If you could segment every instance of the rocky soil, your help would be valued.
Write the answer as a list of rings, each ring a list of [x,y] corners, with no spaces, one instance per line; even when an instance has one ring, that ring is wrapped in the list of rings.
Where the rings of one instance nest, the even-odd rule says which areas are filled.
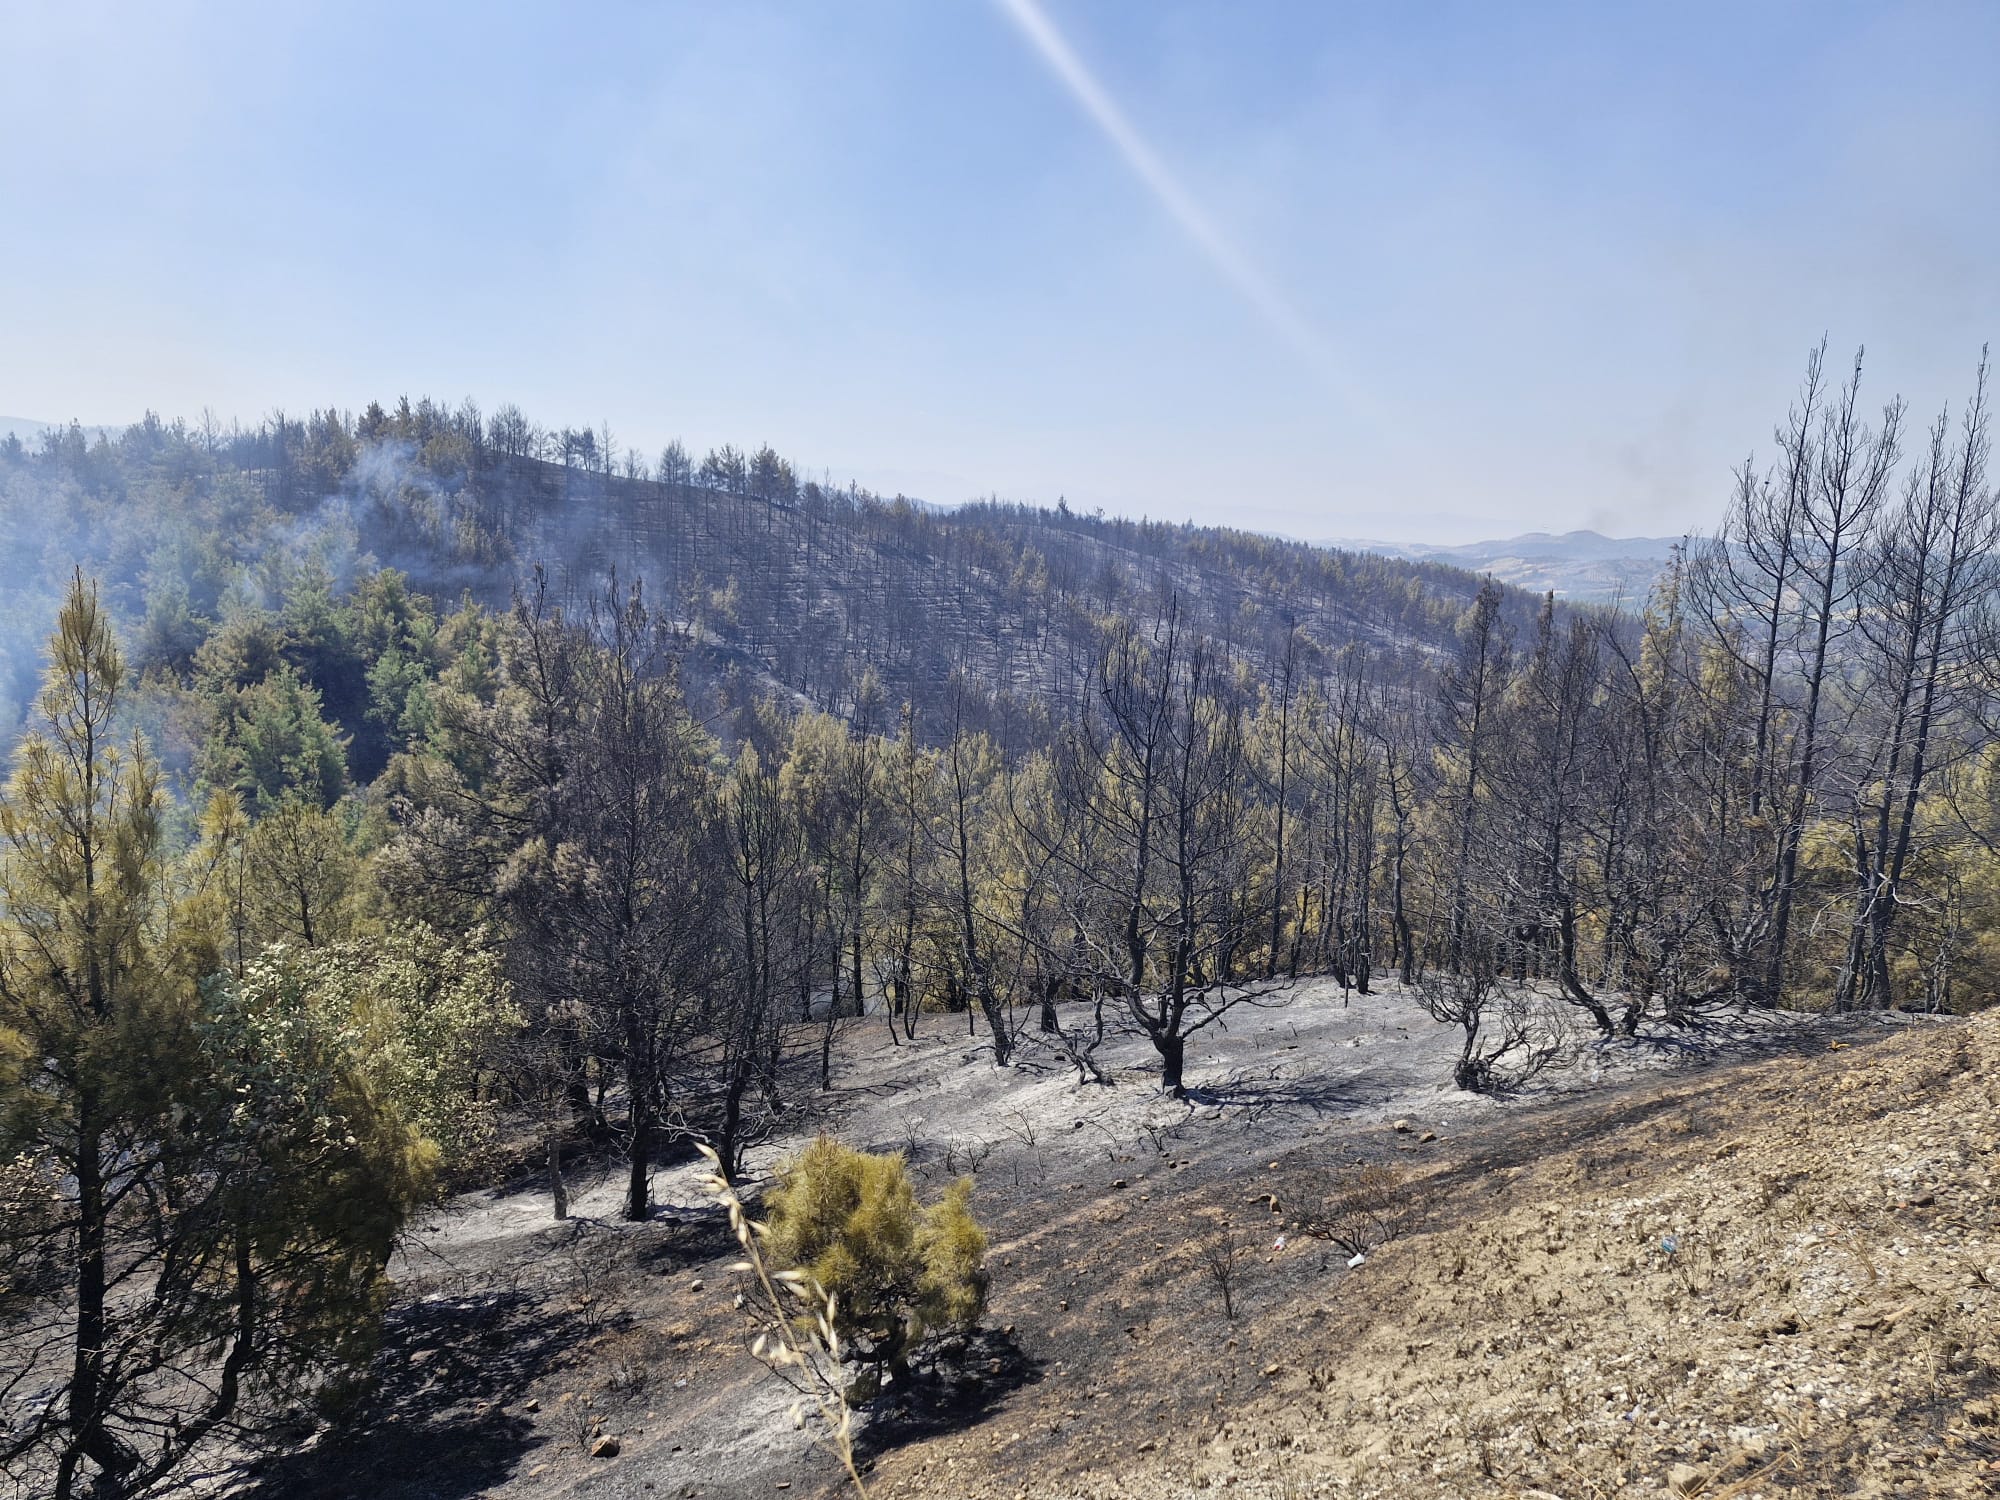
[[[833,1096],[757,1158],[766,1167],[822,1123],[861,1145],[904,1148],[931,1189],[970,1171],[992,1242],[993,1297],[987,1332],[869,1420],[860,1437],[872,1493],[885,1496],[1240,1496],[1967,1495],[2000,1493],[2000,1211],[1993,1191],[2000,1132],[2000,1015],[1964,1022],[1773,1017],[1701,1034],[1576,1046],[1562,1067],[1510,1100],[1471,1099],[1446,1086],[1454,1038],[1401,993],[1349,996],[1320,981],[1197,1042],[1185,1103],[1158,1094],[1142,1039],[1110,1043],[1111,1086],[1088,1085],[1046,1052],[1003,1072],[951,1022],[896,1048],[875,1022],[843,1039]],[[749,1358],[725,1226],[700,1195],[693,1161],[662,1170],[654,1222],[616,1221],[617,1164],[606,1162],[569,1225],[553,1225],[536,1181],[456,1199],[411,1237],[376,1393],[351,1428],[270,1463],[243,1488],[264,1497],[756,1496],[837,1494],[838,1470],[786,1418],[791,1395]]]

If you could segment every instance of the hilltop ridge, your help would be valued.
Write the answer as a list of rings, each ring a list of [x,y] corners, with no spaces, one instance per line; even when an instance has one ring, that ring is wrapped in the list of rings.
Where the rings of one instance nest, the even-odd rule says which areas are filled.
[[[115,612],[128,622],[185,618],[184,636],[224,614],[229,596],[270,596],[316,568],[338,589],[377,566],[392,566],[444,604],[464,594],[503,607],[541,571],[559,600],[641,580],[652,600],[687,631],[690,677],[722,705],[773,693],[846,716],[890,713],[909,702],[927,734],[952,713],[1012,744],[1031,743],[1073,700],[1100,621],[1113,614],[1156,611],[1175,598],[1192,627],[1259,672],[1282,656],[1294,632],[1309,669],[1352,647],[1368,653],[1377,676],[1408,682],[1448,643],[1480,580],[1452,562],[1334,550],[1223,527],[1119,518],[988,500],[947,508],[804,480],[774,451],[720,450],[696,464],[673,448],[659,466],[612,463],[593,439],[565,431],[559,458],[506,424],[420,402],[359,420],[325,412],[215,437],[151,418],[111,437],[72,431],[0,468],[0,532],[29,562],[0,615],[0,710],[33,692],[41,634],[73,565],[98,577]],[[1509,592],[1503,610],[1522,629],[1539,606],[1529,593]],[[980,691],[954,706],[953,683],[976,683]]]

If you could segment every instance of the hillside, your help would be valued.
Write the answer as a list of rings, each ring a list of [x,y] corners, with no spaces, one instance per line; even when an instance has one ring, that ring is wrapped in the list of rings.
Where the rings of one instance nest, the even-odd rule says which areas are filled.
[[[1656,1494],[1984,1494],[2000,1481],[1994,1414],[2000,1240],[1991,1189],[2000,1133],[2000,1031],[1989,1016],[1965,1024],[1795,1018],[1589,1047],[1528,1095],[1495,1102],[1440,1087],[1451,1041],[1401,993],[1348,997],[1323,981],[1233,1030],[1183,1104],[1150,1090],[1139,1049],[1120,1043],[1110,1089],[1080,1089],[1047,1060],[996,1072],[946,1028],[892,1049],[874,1027],[847,1037],[829,1118],[851,1140],[908,1150],[927,1189],[969,1170],[993,1238],[990,1331],[911,1403],[871,1416],[861,1441],[881,1496],[1392,1496]],[[786,1392],[744,1352],[752,1326],[731,1309],[733,1248],[687,1165],[660,1173],[664,1218],[640,1227],[611,1220],[612,1187],[593,1191],[578,1222],[552,1226],[533,1180],[463,1197],[421,1228],[405,1258],[379,1397],[355,1433],[269,1468],[257,1496],[437,1496],[840,1494],[830,1461],[785,1421]],[[1399,1234],[1348,1269],[1346,1249],[1302,1233],[1357,1161],[1392,1170]],[[1232,1319],[1199,1257],[1222,1234],[1239,1245]],[[601,1430],[621,1439],[617,1458],[587,1458],[582,1440]],[[766,1166],[799,1140],[781,1136],[756,1156]]]
[[[317,569],[342,588],[377,565],[397,568],[446,608],[463,593],[500,607],[542,567],[563,599],[638,580],[690,634],[690,672],[722,709],[768,693],[851,716],[864,678],[879,683],[876,720],[911,702],[930,736],[954,713],[1018,746],[1067,711],[1105,616],[1158,609],[1175,596],[1194,627],[1254,664],[1275,660],[1296,625],[1308,663],[1360,644],[1392,680],[1407,680],[1444,644],[1479,586],[1475,576],[1447,564],[1328,550],[1239,531],[986,503],[945,510],[806,480],[772,451],[614,466],[570,432],[564,462],[544,458],[501,423],[420,403],[356,420],[327,413],[219,436],[151,418],[112,438],[55,430],[34,450],[0,451],[0,541],[33,561],[0,612],[0,700],[24,701],[59,587],[78,563],[99,579],[126,622],[155,621],[161,651],[186,650],[232,609],[280,604],[302,568]],[[1536,601],[1519,592],[1505,606],[1517,628],[1530,624]],[[953,682],[978,686],[955,706]]]
[[[804,481],[771,450],[611,465],[598,438],[419,406],[208,435],[148,422],[111,441],[0,445],[0,529],[27,576],[5,599],[15,692],[50,662],[8,798],[0,1107],[26,1149],[2,1154],[0,1464],[24,1496],[176,1469],[274,1496],[746,1493],[839,1486],[744,1347],[755,1331],[694,1141],[754,1196],[819,1133],[906,1158],[931,1206],[921,1221],[899,1164],[815,1152],[891,1201],[855,1209],[832,1191],[826,1256],[773,1236],[773,1254],[840,1285],[848,1342],[892,1377],[862,1418],[864,1455],[888,1494],[1182,1494],[1230,1483],[1278,1494],[1639,1493],[1723,1467],[1805,1494],[1985,1451],[1991,1239],[1991,1023],[1956,1021],[1996,993],[1992,708],[1977,634],[1935,629],[1990,592],[1992,554],[1905,483],[1879,526],[1926,566],[1864,570],[1827,528],[1754,513],[1820,595],[1707,569],[1643,618],[1559,608],[1455,569],[1207,530],[985,504],[950,513]],[[1762,679],[1713,667],[1760,598],[1774,611]],[[1853,450],[1827,421],[1798,474]],[[1904,629],[1847,632],[1851,607]],[[1887,494],[1892,433],[1872,440]]]
[[[1101,617],[1160,608],[1176,595],[1199,629],[1255,663],[1274,662],[1295,625],[1310,652],[1327,657],[1352,644],[1367,649],[1392,677],[1407,677],[1443,646],[1478,588],[1478,578],[1453,566],[1321,549],[1225,528],[1126,520],[990,502],[938,511],[905,501],[806,487],[791,499],[642,480],[602,479],[534,461],[502,460],[471,487],[499,501],[487,514],[508,555],[524,564],[545,563],[568,577],[643,576],[694,622],[716,668],[756,672],[820,708],[845,709],[860,673],[874,671],[891,699],[941,711],[944,684],[965,679],[997,697],[990,728],[1039,722],[1067,711]],[[1514,593],[1509,616],[1523,629],[1533,616],[1533,598]]]

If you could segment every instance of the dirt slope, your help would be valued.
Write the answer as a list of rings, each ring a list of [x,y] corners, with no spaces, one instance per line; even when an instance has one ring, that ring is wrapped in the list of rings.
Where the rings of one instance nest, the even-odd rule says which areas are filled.
[[[883,1462],[884,1494],[1383,1496],[1687,1494],[1948,1496],[2000,1493],[2000,1436],[1993,1405],[2000,1364],[2000,1225],[1994,1179],[2000,1136],[2000,1015],[1967,1024],[1831,1036],[1807,1055],[1673,1079],[1528,1118],[1419,1168],[1407,1192],[1425,1227],[1384,1247],[1348,1276],[1262,1305],[1221,1349],[1189,1328],[1139,1337],[1098,1386],[1122,1417],[1035,1461],[1012,1457],[1027,1423],[958,1436]],[[1306,1185],[1290,1161],[1265,1177],[1279,1195]],[[1176,1396],[1192,1386],[1210,1408]]]
[[[1765,1020],[1727,1034],[1588,1047],[1533,1095],[1495,1103],[1445,1088],[1452,1038],[1398,993],[1351,1000],[1327,984],[1304,986],[1289,1007],[1247,1014],[1193,1055],[1194,1098],[1163,1100],[1151,1086],[1143,1041],[1113,1044],[1114,1088],[1080,1087],[1049,1059],[1000,1073],[949,1029],[893,1049],[874,1028],[846,1040],[831,1117],[849,1140],[908,1149],[930,1187],[971,1169],[993,1241],[991,1328],[977,1346],[863,1433],[873,1492],[883,1496],[1550,1495],[1666,1494],[1670,1472],[1693,1494],[1955,1494],[2000,1488],[1989,1402],[2000,1357],[2000,1243],[1992,1186],[2000,1118],[2000,1016],[1964,1024]],[[255,1492],[290,1497],[766,1496],[837,1493],[834,1469],[784,1421],[785,1398],[743,1353],[748,1324],[732,1306],[731,1247],[697,1194],[692,1164],[660,1173],[661,1218],[630,1226],[611,1218],[616,1173],[582,1197],[583,1220],[552,1226],[536,1184],[463,1198],[414,1237],[375,1399],[354,1431],[266,1467]],[[1357,1161],[1398,1172],[1404,1232],[1349,1270],[1346,1253],[1300,1232],[1298,1222]],[[1230,1317],[1196,1251],[1225,1232],[1239,1244]],[[617,1458],[585,1456],[595,1431],[619,1438]]]

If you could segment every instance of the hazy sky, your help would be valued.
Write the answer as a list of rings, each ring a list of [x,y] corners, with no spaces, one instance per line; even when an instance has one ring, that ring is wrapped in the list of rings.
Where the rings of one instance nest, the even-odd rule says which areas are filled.
[[[809,470],[946,503],[986,494],[1302,534],[1457,540],[1537,528],[1669,533],[1714,517],[1733,462],[1767,445],[1811,343],[1868,344],[1877,389],[1930,408],[1962,391],[2000,313],[2000,5],[1553,5],[1114,0],[805,0],[795,4],[79,4],[13,0],[0,11],[0,414],[91,423],[212,409],[227,417],[414,394],[516,403],[546,424],[608,421],[621,444],[773,444]]]

